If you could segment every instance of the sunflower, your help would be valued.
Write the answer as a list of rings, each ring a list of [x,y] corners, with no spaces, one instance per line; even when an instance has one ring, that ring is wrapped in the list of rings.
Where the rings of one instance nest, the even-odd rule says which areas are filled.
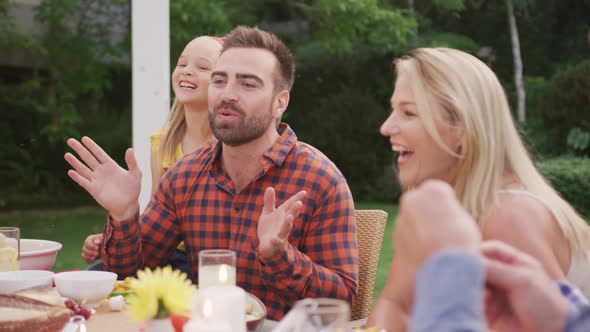
[[[128,311],[131,317],[137,321],[143,321],[151,319],[167,318],[170,314],[180,314],[184,312],[189,308],[195,286],[187,279],[186,274],[178,270],[174,270],[169,266],[162,268],[158,267],[154,270],[147,268],[142,271],[138,271],[137,278],[132,278],[130,282],[130,287],[134,290],[135,294],[130,295],[127,300],[129,305]]]

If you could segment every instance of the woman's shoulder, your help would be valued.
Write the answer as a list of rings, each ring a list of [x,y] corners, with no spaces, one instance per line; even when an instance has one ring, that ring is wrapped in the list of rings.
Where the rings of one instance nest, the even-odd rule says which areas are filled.
[[[561,254],[567,251],[568,243],[565,239],[557,221],[542,199],[531,193],[525,193],[520,190],[507,190],[498,193],[496,202],[482,221],[481,229],[484,240],[498,240],[509,244],[531,255],[539,260],[552,277],[561,277],[567,272],[567,257]]]
[[[541,198],[523,189],[507,189],[498,192],[496,201],[487,214],[482,223],[482,228],[483,232],[490,231],[494,233],[513,233],[519,230],[528,230],[532,231],[539,230],[552,230],[557,225],[550,211]]]

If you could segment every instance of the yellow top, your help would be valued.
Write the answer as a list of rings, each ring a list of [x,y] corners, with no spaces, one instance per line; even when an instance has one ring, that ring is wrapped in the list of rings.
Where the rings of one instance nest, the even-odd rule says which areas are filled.
[[[173,161],[168,158],[162,158],[161,165],[161,173],[162,175],[171,167],[184,156],[181,144],[180,143],[177,147]],[[150,136],[151,154],[158,156],[160,152],[160,148],[161,140],[163,133],[161,130],[160,132],[156,132],[151,135]],[[185,251],[185,246],[183,241],[176,247],[180,250]]]
[[[177,148],[175,153],[174,160],[170,160],[169,158],[163,158],[161,162],[162,174],[171,167],[184,156],[181,144],[179,144]],[[150,137],[151,153],[154,155],[159,155],[160,149],[161,139],[163,135],[163,132],[155,132]]]

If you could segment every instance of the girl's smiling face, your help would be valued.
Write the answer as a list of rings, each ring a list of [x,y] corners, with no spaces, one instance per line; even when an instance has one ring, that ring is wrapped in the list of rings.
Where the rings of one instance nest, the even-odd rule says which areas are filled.
[[[203,36],[196,38],[187,44],[179,58],[176,66],[172,74],[172,84],[176,99],[182,104],[206,108],[207,104],[208,87],[210,82],[212,69],[219,56],[222,46],[218,41],[210,37]]]

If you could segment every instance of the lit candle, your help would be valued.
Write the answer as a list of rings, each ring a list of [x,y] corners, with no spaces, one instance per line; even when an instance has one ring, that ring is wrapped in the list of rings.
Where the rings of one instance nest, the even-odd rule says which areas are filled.
[[[228,322],[224,321],[218,321],[213,319],[213,303],[209,300],[205,300],[203,307],[202,314],[202,318],[198,317],[192,319],[183,326],[183,332],[232,332],[231,326]]]
[[[195,302],[193,305],[193,315],[197,317],[201,315],[209,320],[219,322],[228,322],[232,332],[246,332],[245,305],[246,307],[246,293],[242,288],[235,286],[212,286],[205,289],[199,289],[195,295]]]
[[[199,289],[204,289],[209,287],[218,285],[223,286],[236,286],[236,267],[226,264],[219,264],[217,265],[211,265],[201,266],[198,272],[198,285]]]

